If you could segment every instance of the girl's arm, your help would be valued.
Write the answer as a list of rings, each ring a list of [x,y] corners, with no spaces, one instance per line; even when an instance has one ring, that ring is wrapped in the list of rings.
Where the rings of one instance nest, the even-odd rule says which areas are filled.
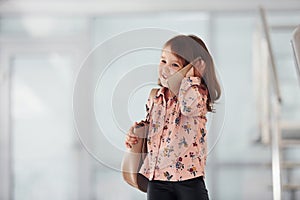
[[[207,94],[208,94],[207,90],[204,90],[200,88],[201,79],[198,77],[184,77],[181,82],[180,88],[179,90],[178,99],[181,112],[183,115],[192,117],[195,116],[205,116],[207,112],[206,104],[207,102]]]

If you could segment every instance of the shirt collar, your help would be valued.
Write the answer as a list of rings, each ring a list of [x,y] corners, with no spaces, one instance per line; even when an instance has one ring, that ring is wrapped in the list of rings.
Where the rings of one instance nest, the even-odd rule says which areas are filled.
[[[158,98],[161,94],[162,96],[165,101],[165,91],[169,88],[164,87],[160,87],[162,88],[159,88],[158,93],[157,91],[156,98]],[[175,99],[178,97],[175,96],[171,99]]]
[[[166,88],[167,87],[161,87],[160,89],[159,87],[158,93],[157,91],[156,97],[159,97],[161,94],[164,98],[164,92]]]

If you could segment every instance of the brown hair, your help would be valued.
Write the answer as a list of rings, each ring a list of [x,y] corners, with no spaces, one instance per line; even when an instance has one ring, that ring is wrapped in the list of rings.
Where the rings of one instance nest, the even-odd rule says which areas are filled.
[[[221,89],[215,73],[215,70],[213,60],[204,42],[198,37],[194,35],[179,35],[172,38],[165,43],[164,48],[169,47],[174,55],[182,62],[183,66],[185,66],[191,62],[198,57],[202,58],[206,65],[203,75],[201,76],[199,72],[195,69],[195,76],[201,78],[201,84],[203,84],[208,92],[207,108],[209,112],[214,112],[213,106],[214,102],[220,98],[221,94]],[[158,84],[162,87],[159,80]]]

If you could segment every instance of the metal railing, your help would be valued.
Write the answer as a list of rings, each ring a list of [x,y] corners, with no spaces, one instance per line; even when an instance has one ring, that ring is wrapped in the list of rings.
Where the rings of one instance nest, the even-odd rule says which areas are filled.
[[[278,75],[271,43],[269,29],[264,9],[260,8],[259,10],[260,14],[260,18],[262,27],[262,31],[266,45],[267,56],[269,63],[267,67],[268,69],[270,66],[271,73],[270,73],[272,81],[269,82],[272,84],[267,84],[265,95],[269,95],[270,89],[273,89],[268,86],[273,86],[274,91],[274,95],[270,95],[270,97],[267,97],[269,102],[268,103],[269,109],[266,109],[268,113],[268,122],[271,134],[272,161],[272,172],[273,194],[273,200],[281,200],[282,196],[281,191],[282,193],[281,180],[281,172],[280,168],[281,162],[280,147],[281,131],[279,125],[280,121],[280,117],[279,115],[282,101],[281,96],[278,79]],[[270,134],[269,131],[264,131],[263,134]],[[265,135],[261,138],[271,138]]]
[[[294,30],[293,35],[291,42],[292,48],[293,49],[295,65],[298,77],[299,83],[300,85],[300,25],[298,25],[298,27]]]

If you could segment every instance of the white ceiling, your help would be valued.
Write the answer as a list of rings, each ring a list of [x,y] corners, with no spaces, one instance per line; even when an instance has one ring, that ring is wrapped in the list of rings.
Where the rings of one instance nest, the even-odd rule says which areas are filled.
[[[92,15],[113,14],[117,13],[152,12],[175,11],[253,11],[257,10],[259,6],[263,6],[266,10],[289,10],[300,11],[300,0],[196,0],[184,0],[186,1],[178,0],[139,0],[87,0],[2,0],[0,3],[0,14],[52,14],[75,15]]]

